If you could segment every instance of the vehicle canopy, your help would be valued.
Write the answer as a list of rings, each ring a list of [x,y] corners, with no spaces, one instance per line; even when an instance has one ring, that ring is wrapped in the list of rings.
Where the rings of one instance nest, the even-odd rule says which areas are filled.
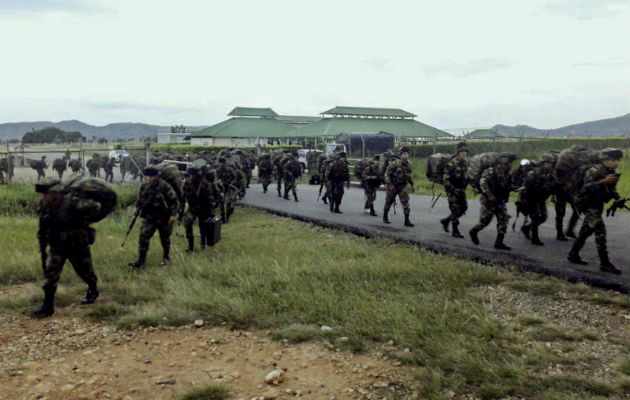
[[[326,153],[329,154],[336,151],[345,151],[350,158],[361,158],[370,157],[385,152],[394,148],[395,140],[394,135],[383,131],[379,132],[353,132],[341,133],[335,137],[335,144],[330,144],[326,146]]]

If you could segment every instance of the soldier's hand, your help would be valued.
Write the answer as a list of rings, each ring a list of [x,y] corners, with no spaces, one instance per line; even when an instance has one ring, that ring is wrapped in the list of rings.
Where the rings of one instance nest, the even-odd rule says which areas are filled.
[[[614,174],[610,174],[606,176],[602,181],[604,184],[608,185],[616,183],[619,179],[620,178],[616,175]]]
[[[494,195],[492,194],[488,194],[487,199],[492,202],[494,202],[496,199]]]
[[[388,187],[390,191],[394,191],[395,189],[394,185],[391,185],[391,183]]]
[[[415,192],[415,189],[413,185],[411,187],[411,192]]]
[[[176,218],[173,216],[171,216],[168,221],[168,224],[171,225],[175,223],[176,222]]]
[[[135,216],[139,215],[140,210],[138,209],[136,209],[134,213],[134,217]]]

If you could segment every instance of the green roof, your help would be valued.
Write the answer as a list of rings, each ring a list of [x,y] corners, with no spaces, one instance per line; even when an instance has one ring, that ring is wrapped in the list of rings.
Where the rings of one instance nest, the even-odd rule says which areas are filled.
[[[416,115],[400,109],[388,108],[353,107],[338,106],[321,113],[322,114],[337,115],[358,116],[386,117],[405,118],[414,118]]]
[[[454,137],[448,133],[415,120],[407,119],[377,119],[355,118],[324,118],[317,122],[304,126],[288,133],[290,137],[310,137],[335,136],[341,133],[354,132],[377,132],[382,131],[390,133],[399,138],[405,137],[428,138],[449,138]]]
[[[283,123],[271,118],[249,118],[235,117],[198,131],[191,133],[190,138],[207,137],[246,138],[259,138],[263,137],[274,138],[282,138],[290,136],[286,133],[295,129],[292,125]]]
[[[470,132],[464,136],[466,137],[464,138],[471,139],[482,139],[503,138],[503,136],[495,132],[494,130],[490,129],[477,129],[477,130]]]
[[[274,118],[277,120],[285,123],[296,124],[308,124],[316,122],[322,119],[322,117],[302,116],[294,116],[280,115]]]
[[[236,116],[259,117],[276,117],[279,115],[270,108],[261,108],[239,107],[235,107],[227,116]]]

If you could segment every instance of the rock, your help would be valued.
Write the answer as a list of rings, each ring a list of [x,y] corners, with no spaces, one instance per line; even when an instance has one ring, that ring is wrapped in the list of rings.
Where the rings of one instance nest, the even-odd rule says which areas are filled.
[[[279,395],[279,391],[275,389],[269,389],[262,393],[262,398],[263,396],[264,400],[271,400],[276,399]]]
[[[75,385],[69,384],[65,384],[67,385],[63,385],[60,389],[62,392],[66,392],[71,391],[75,388]]]
[[[345,343],[343,342],[348,342],[349,340],[349,338],[345,336],[341,337],[337,340],[340,342]]]
[[[202,327],[204,325],[204,321],[199,319],[200,320],[195,320],[193,325],[196,327]]]
[[[265,383],[270,384],[277,385],[282,382],[284,373],[283,372],[283,371],[278,369],[274,369],[265,376]]]
[[[331,332],[332,330],[332,328],[331,327],[326,325],[322,325],[321,327],[321,331],[324,332]]]

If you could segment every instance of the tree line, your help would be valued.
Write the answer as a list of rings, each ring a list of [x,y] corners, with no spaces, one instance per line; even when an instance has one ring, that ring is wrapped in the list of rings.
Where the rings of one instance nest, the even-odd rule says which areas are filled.
[[[34,129],[30,132],[25,133],[22,139],[22,143],[74,143],[87,140],[80,132],[70,132],[54,127],[46,127],[39,130]]]

